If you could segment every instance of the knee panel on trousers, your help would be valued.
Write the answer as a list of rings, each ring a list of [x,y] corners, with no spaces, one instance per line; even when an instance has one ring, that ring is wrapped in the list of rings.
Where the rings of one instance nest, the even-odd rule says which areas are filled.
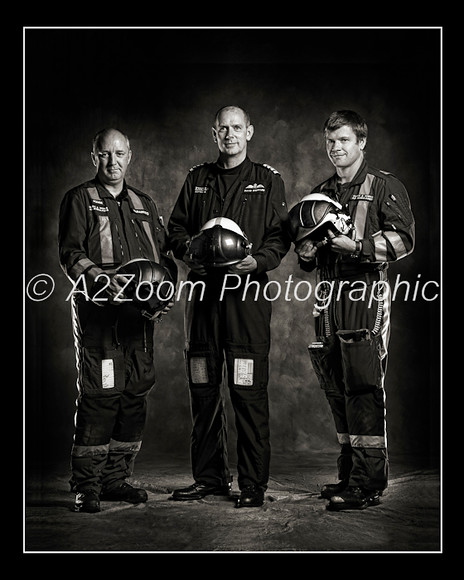
[[[185,351],[186,369],[187,377],[191,388],[195,388],[196,386],[217,385],[222,382],[222,357],[217,353],[207,348],[203,349],[199,348],[193,348]]]
[[[228,384],[231,389],[266,389],[269,379],[269,362],[266,346],[257,345],[256,347],[252,347],[248,346],[246,350],[232,349],[226,351],[226,361],[228,376]]]

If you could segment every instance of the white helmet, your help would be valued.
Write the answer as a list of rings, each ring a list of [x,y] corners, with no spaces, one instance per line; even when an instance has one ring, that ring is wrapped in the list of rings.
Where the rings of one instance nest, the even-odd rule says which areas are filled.
[[[226,217],[218,217],[210,220],[205,223],[198,234],[192,238],[189,248],[190,258],[198,263],[208,267],[222,267],[236,264],[250,254],[252,245],[236,222]]]

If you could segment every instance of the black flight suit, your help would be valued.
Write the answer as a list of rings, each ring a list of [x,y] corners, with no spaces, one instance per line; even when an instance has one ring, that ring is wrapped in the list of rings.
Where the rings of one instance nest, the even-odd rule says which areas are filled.
[[[260,294],[255,302],[255,292],[248,293],[243,300],[243,287],[220,294],[226,272],[216,269],[201,277],[190,270],[189,281],[205,281],[206,289],[202,297],[198,286],[192,299],[187,301],[185,314],[187,371],[190,389],[193,423],[191,446],[193,476],[197,483],[220,486],[227,485],[231,480],[227,456],[227,439],[224,403],[220,388],[225,371],[237,425],[238,482],[240,489],[253,484],[265,491],[268,482],[270,457],[268,391],[271,303]],[[192,168],[187,177],[171,216],[168,227],[171,247],[176,258],[182,259],[186,252],[189,241],[208,220],[221,216],[234,220],[252,243],[252,254],[259,266],[248,278],[258,283],[261,289],[268,279],[266,272],[278,266],[290,247],[290,241],[286,231],[287,209],[284,184],[278,172],[271,167],[253,162],[247,157],[240,166],[231,170],[222,169],[215,163],[208,163]]]

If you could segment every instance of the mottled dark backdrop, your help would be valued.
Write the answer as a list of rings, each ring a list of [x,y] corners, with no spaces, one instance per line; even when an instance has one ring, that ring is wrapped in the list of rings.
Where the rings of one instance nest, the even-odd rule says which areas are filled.
[[[321,127],[328,114],[337,109],[352,108],[364,115],[369,125],[368,158],[375,166],[398,174],[409,191],[417,223],[417,245],[414,254],[389,269],[393,280],[398,274],[413,285],[440,280],[440,30],[404,29],[227,29],[159,30],[31,29],[25,31],[25,283],[40,273],[48,273],[56,283],[52,297],[37,303],[25,297],[25,387],[26,453],[28,464],[45,465],[68,458],[71,444],[75,394],[75,369],[68,296],[71,286],[58,265],[57,234],[59,204],[66,190],[94,176],[90,155],[91,138],[98,129],[114,125],[130,135],[133,156],[127,178],[134,186],[152,195],[167,221],[189,167],[217,157],[210,130],[214,112],[223,105],[234,103],[249,109],[256,130],[248,152],[253,159],[277,167],[285,182],[289,207],[332,172],[321,140]],[[389,441],[391,453],[415,453],[432,459],[440,449],[440,300],[426,301],[419,294],[415,300],[397,297],[393,307],[389,370],[386,382]],[[281,300],[274,301],[270,392],[272,447],[276,453],[334,448],[336,440],[326,401],[314,378],[306,348],[313,337],[312,301]],[[189,455],[190,412],[183,360],[183,303],[179,303],[156,330],[157,386],[149,396],[149,416],[142,453],[157,451]],[[294,282],[315,279],[298,271],[293,249],[270,277],[283,285],[292,274]],[[234,432],[231,420],[231,452],[233,457]],[[432,296],[436,288],[428,285],[427,296]]]

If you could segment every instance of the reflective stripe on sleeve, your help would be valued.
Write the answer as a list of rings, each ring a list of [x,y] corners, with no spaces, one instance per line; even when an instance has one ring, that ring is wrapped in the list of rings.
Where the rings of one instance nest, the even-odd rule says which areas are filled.
[[[95,265],[91,260],[87,258],[82,258],[84,259],[79,260],[71,267],[67,273],[69,277],[73,279],[77,279],[82,274],[86,271],[95,266]]]
[[[375,250],[375,257],[377,262],[383,262],[387,261],[387,244],[386,240],[383,236],[381,230],[373,235],[374,246]]]
[[[384,235],[392,245],[396,254],[396,259],[398,260],[406,256],[408,253],[403,241],[398,233],[391,231],[385,231]]]

